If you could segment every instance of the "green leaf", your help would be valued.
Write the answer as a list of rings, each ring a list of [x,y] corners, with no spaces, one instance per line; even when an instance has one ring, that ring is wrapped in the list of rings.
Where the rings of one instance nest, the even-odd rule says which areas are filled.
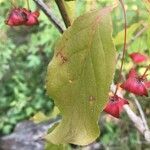
[[[131,38],[132,40],[133,35],[137,29],[141,26],[141,23],[135,23],[133,24],[129,27],[127,29],[127,43],[130,42]],[[124,43],[124,29],[118,33],[114,39],[115,46],[116,45],[120,45]]]
[[[149,13],[150,13],[150,1],[148,0],[143,0],[146,7]]]
[[[67,11],[68,15],[69,13],[69,18],[71,21],[72,23],[75,18],[75,11],[76,5],[76,1],[64,1],[65,7]]]
[[[95,9],[98,7],[97,2],[92,0],[86,0],[86,10],[87,12]]]
[[[53,98],[56,105],[59,109],[61,113],[63,118],[61,122],[51,133],[47,135],[46,139],[51,142],[55,144],[67,143],[71,143],[79,145],[86,145],[94,141],[99,135],[98,119],[100,113],[103,109],[107,101],[108,97],[109,88],[112,81],[115,65],[115,50],[114,45],[112,41],[112,27],[111,20],[110,16],[111,8],[106,8],[101,10],[91,12],[77,18],[72,25],[65,31],[63,35],[56,45],[55,52],[53,58],[48,67],[46,88],[47,86],[47,93]]]
[[[46,116],[43,112],[40,111],[34,115],[30,120],[31,120],[35,123],[39,123],[45,121],[49,119],[50,118]]]
[[[47,143],[45,146],[45,150],[70,150],[72,149],[68,146],[70,145],[55,145],[51,143]]]

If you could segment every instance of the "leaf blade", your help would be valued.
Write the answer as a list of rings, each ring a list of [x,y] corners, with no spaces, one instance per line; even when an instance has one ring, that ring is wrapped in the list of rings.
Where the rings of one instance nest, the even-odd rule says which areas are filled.
[[[113,77],[115,62],[115,49],[113,44],[111,35],[112,29],[110,15],[111,8],[106,8],[99,11],[91,12],[80,17],[76,19],[72,26],[65,32],[55,48],[55,53],[52,62],[48,65],[47,81],[46,85],[48,94],[55,100],[55,103],[58,107],[63,116],[63,120],[53,132],[47,135],[47,139],[53,143],[57,144],[64,143],[71,143],[79,145],[86,145],[94,141],[98,137],[99,133],[98,121],[99,115],[107,101],[109,88]]]

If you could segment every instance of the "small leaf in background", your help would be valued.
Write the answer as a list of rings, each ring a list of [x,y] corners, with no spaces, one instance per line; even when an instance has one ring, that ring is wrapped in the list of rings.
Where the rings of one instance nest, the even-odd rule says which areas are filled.
[[[39,56],[33,55],[29,55],[27,58],[28,62],[28,66],[31,67],[35,67],[39,65],[40,65],[40,60]]]
[[[71,21],[72,22],[73,22],[75,18],[75,11],[76,5],[76,1],[66,1],[64,2],[68,15],[69,13],[69,17]]]
[[[150,0],[143,0],[148,11],[150,14]]]
[[[47,117],[43,112],[39,112],[35,114],[30,120],[31,120],[35,123],[41,123],[39,122],[45,121],[49,119],[49,117]]]
[[[50,113],[49,117],[52,118],[54,118],[58,116],[59,114],[60,116],[60,112],[58,108],[59,107],[54,106],[52,113]]]
[[[130,42],[130,41],[132,38],[135,32],[141,25],[141,23],[135,23],[133,24],[129,27],[127,29],[127,34],[128,32],[127,37],[127,43]],[[124,30],[123,30],[119,32],[114,39],[114,41],[115,45],[119,45],[123,44],[124,40]]]
[[[86,10],[87,12],[93,10],[95,10],[97,8],[97,4],[96,0],[86,0]]]
[[[65,31],[62,37],[56,45],[55,52],[53,58],[48,67],[47,78],[47,93],[53,98],[56,105],[59,109],[61,113],[63,118],[61,122],[51,133],[47,135],[46,139],[51,142],[55,144],[67,143],[71,143],[79,145],[86,145],[94,141],[99,135],[99,131],[98,122],[99,114],[103,109],[108,100],[108,96],[109,88],[113,78],[113,74],[115,69],[115,50],[114,45],[112,39],[112,27],[110,15],[111,8],[109,7],[104,9],[88,13],[76,19],[71,27],[69,27],[67,31]]]

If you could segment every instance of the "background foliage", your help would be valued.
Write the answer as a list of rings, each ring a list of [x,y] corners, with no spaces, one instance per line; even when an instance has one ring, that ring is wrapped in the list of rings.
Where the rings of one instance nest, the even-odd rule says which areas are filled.
[[[53,50],[54,44],[60,35],[56,29],[51,24],[45,15],[41,11],[39,26],[31,27],[23,27],[11,28],[5,25],[4,22],[8,12],[11,8],[10,1],[0,0],[0,71],[0,135],[8,134],[12,131],[14,127],[19,121],[30,118],[39,111],[43,111],[44,113],[49,114],[54,106],[52,101],[45,93],[45,75],[48,64],[53,55]],[[130,122],[124,113],[121,121],[105,115],[101,118],[102,122],[101,126],[102,130],[100,141],[106,148],[110,146],[115,149],[119,142],[124,148],[141,149],[148,146],[144,143],[142,138]],[[148,13],[144,5],[141,0],[125,0],[127,12],[128,28],[128,40],[130,44],[128,46],[128,53],[135,52],[141,52],[150,55],[150,27],[138,37],[134,39],[137,33],[149,23]],[[76,5],[71,4],[71,9],[75,9],[75,14],[71,15],[75,17],[93,8],[100,8],[112,4],[113,0],[93,0],[92,4],[90,0],[76,0]],[[115,9],[112,15],[114,30],[113,36],[119,53],[122,49],[122,42],[123,32],[121,32],[123,28],[123,15],[120,7]],[[150,123],[149,97],[147,100],[141,100],[143,108],[146,113],[149,123]],[[128,57],[125,64],[124,70],[125,74],[133,64]],[[49,6],[53,9],[54,13],[60,18],[56,5],[52,2]],[[34,3],[30,0],[31,10],[35,9]],[[19,6],[25,6],[22,0],[18,0]],[[134,104],[131,103],[132,108],[136,111]],[[144,63],[140,66],[146,65]]]

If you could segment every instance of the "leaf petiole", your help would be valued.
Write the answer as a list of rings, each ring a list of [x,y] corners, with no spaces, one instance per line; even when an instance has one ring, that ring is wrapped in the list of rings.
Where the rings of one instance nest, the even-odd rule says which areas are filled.
[[[124,60],[126,51],[126,47],[127,35],[127,26],[126,11],[124,5],[124,4],[123,0],[119,0],[123,10],[124,18],[124,22],[125,20],[124,25],[124,40],[123,53],[121,61],[121,66],[119,71],[118,82],[120,81],[121,77],[122,70],[123,68]],[[119,87],[119,83],[117,83],[116,89],[114,95],[116,95]]]

